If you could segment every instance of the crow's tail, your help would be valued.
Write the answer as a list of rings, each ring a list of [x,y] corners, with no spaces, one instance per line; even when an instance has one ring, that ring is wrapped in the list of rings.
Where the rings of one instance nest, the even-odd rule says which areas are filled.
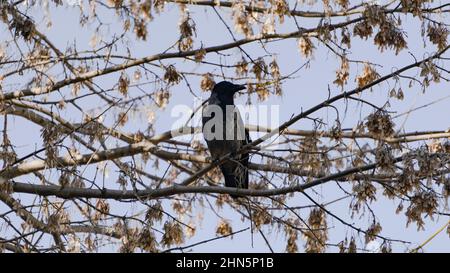
[[[231,174],[224,172],[225,184],[226,188],[227,187],[239,188],[248,189],[248,180],[249,182],[248,172],[247,168],[245,168],[239,167],[242,168],[239,173],[239,175]],[[241,197],[242,196],[233,195],[229,195],[233,198]]]

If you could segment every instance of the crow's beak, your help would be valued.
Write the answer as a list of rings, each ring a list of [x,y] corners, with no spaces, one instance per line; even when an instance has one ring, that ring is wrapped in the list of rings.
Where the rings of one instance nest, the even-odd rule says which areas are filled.
[[[235,92],[239,92],[238,91],[246,89],[246,86],[244,85],[235,85]]]

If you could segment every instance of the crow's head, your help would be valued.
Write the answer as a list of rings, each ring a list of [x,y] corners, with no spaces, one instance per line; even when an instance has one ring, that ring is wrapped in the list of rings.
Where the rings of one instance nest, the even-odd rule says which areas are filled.
[[[223,81],[218,83],[213,87],[212,94],[218,96],[222,102],[226,103],[227,104],[232,104],[233,102],[233,97],[235,93],[246,88],[245,85],[237,85],[227,81]]]

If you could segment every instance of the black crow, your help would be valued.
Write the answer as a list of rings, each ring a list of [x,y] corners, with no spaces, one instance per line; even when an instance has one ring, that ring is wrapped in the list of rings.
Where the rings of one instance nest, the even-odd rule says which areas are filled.
[[[203,134],[210,152],[213,159],[217,159],[226,154],[231,153],[231,157],[219,166],[224,176],[225,182],[225,186],[229,187],[242,188],[247,189],[249,181],[248,166],[249,156],[248,152],[238,154],[234,154],[238,151],[245,145],[251,142],[249,136],[249,132],[245,128],[244,124],[237,107],[234,104],[234,94],[240,90],[246,89],[244,85],[236,85],[227,81],[223,81],[216,84],[213,89],[211,95],[203,109],[202,114],[202,128]],[[235,198],[236,196],[230,195]]]

